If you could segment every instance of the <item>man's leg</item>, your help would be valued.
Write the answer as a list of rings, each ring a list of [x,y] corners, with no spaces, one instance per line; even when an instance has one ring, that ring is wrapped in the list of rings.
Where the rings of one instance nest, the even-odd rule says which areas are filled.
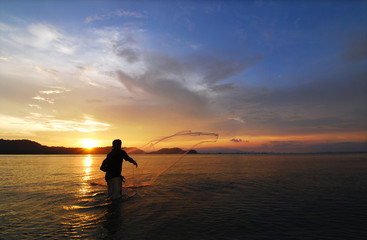
[[[109,180],[108,178],[107,183],[108,197],[110,198],[113,192],[113,186],[110,178]]]
[[[122,178],[120,177],[116,177],[108,180],[108,193],[109,197],[113,200],[116,199],[121,198],[122,194]]]

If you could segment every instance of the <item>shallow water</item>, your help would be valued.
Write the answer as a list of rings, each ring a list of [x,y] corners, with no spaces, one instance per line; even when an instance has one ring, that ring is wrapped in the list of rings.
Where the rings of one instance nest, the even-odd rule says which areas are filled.
[[[340,155],[187,155],[174,166],[158,177],[154,184],[146,187],[123,190],[131,197],[116,203],[111,203],[106,200],[106,187],[98,184],[103,175],[99,168],[104,155],[0,155],[0,239],[43,239],[50,238],[65,239],[76,238],[99,239],[364,239],[367,233],[367,154],[342,154]],[[134,158],[152,162],[146,165],[145,170],[180,157],[169,155],[135,155]],[[136,171],[134,178],[139,178]]]

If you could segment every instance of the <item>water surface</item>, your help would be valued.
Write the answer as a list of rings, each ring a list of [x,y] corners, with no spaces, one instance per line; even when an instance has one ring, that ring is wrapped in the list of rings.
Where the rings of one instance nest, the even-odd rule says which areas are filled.
[[[163,174],[150,186],[124,191],[132,197],[127,200],[111,204],[106,199],[106,187],[99,184],[104,173],[98,170],[104,155],[0,155],[0,239],[88,238],[93,239],[363,239],[367,234],[367,154],[315,155],[198,155],[186,156]],[[151,168],[164,165],[180,157],[176,155],[136,155],[137,162],[152,161],[144,167],[146,172]]]

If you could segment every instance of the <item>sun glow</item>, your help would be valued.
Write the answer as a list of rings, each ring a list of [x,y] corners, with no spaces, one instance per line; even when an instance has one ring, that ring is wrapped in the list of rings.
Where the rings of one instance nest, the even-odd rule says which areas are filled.
[[[81,142],[82,147],[84,148],[91,149],[98,146],[98,142],[96,140],[90,139],[83,139]]]

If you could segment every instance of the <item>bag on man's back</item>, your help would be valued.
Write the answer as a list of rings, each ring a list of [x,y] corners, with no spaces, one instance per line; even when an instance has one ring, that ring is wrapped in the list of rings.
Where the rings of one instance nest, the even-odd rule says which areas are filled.
[[[102,163],[101,167],[100,168],[101,171],[106,172],[108,171],[110,167],[109,164],[108,158],[106,158]]]

